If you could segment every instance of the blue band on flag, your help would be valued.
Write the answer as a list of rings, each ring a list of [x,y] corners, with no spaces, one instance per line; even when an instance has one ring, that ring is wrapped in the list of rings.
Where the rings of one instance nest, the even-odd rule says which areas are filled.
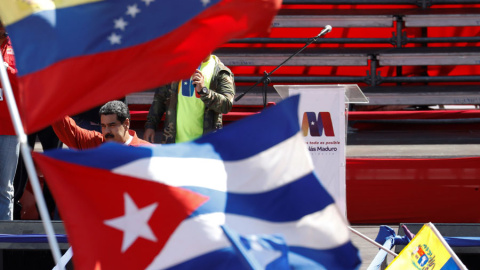
[[[209,197],[208,201],[197,209],[190,217],[216,212],[222,212],[257,218],[273,222],[282,222],[295,221],[306,215],[322,210],[329,205],[333,203],[333,199],[327,191],[318,183],[318,179],[312,173],[304,177],[293,182],[273,190],[266,192],[250,194],[229,193],[196,187],[185,187],[185,188]],[[316,194],[315,197],[305,195],[306,190],[310,194]]]
[[[317,270],[320,264],[322,266],[326,269],[354,269],[353,266],[360,265],[361,261],[359,252],[351,242],[348,242],[338,247],[329,249],[321,250],[289,245],[289,261],[291,265],[301,265],[306,267],[302,269],[312,269],[307,267],[309,264]],[[349,256],[339,257],[338,254],[358,254],[358,256]]]
[[[81,151],[69,149],[69,150],[56,149],[52,150],[48,150],[43,153],[47,156],[67,162],[90,167],[109,170],[142,158],[151,157],[153,148],[143,147],[137,147],[137,149],[133,151],[129,151],[131,147],[115,143],[105,143],[96,148],[83,150]]]
[[[198,158],[219,159],[218,154],[213,151],[211,145],[205,144],[202,145],[189,143],[170,145],[164,145],[156,147],[142,146],[135,147],[127,146],[117,143],[110,142],[103,144],[96,148],[79,151],[71,149],[58,149],[48,150],[43,153],[47,156],[67,162],[100,169],[111,170],[123,165],[130,163],[143,158],[160,157]]]
[[[263,110],[261,114],[257,114],[241,120],[230,125],[236,128],[223,129],[221,134],[210,133],[196,140],[197,143],[210,143],[219,154],[223,160],[229,161],[245,159],[270,148],[282,142],[298,133],[300,129],[298,118],[298,108],[299,96],[297,95],[282,101],[281,106],[277,105]],[[231,144],[231,138],[237,138],[235,144]],[[241,130],[241,136],[237,135],[239,130]],[[210,139],[211,135],[215,135],[214,139]]]
[[[212,252],[201,255],[174,266],[166,269],[173,270],[180,270],[203,269],[219,269],[240,270],[244,270],[246,269],[240,258],[236,255],[233,247],[229,247],[216,250]]]
[[[289,262],[291,269],[336,269],[340,270],[345,269],[354,269],[352,265],[361,264],[359,257],[354,256],[348,257],[343,257],[339,259],[338,254],[347,254],[356,251],[356,248],[350,243],[349,243],[333,249],[321,250],[289,246],[288,262]],[[221,269],[244,270],[245,266],[241,262],[239,257],[235,255],[235,251],[233,247],[229,247],[216,250],[194,258],[172,267],[167,268],[171,270],[196,269]],[[268,267],[265,269],[273,269]]]
[[[457,264],[453,258],[449,258],[445,264],[439,269],[442,270],[458,270],[456,269],[460,270],[459,266]]]

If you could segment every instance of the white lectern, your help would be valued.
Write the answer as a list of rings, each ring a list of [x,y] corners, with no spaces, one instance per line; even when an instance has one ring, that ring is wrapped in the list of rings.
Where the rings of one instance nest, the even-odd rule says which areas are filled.
[[[346,177],[345,173],[346,163],[346,133],[348,104],[355,103],[368,103],[368,100],[357,85],[352,84],[350,85],[274,85],[275,89],[283,99],[291,95],[300,94],[300,101],[298,114],[302,131],[310,153],[311,153],[316,172],[321,182],[335,200],[340,210],[346,217]]]

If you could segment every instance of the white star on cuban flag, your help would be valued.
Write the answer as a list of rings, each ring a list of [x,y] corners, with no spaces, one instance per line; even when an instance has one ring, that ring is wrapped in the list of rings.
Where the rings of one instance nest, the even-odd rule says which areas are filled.
[[[155,242],[158,241],[148,223],[153,213],[157,207],[159,203],[154,203],[143,208],[139,209],[128,193],[124,193],[125,207],[125,215],[112,219],[106,220],[105,223],[107,225],[117,229],[123,231],[123,238],[121,251],[124,252],[133,244],[138,237],[142,237]]]

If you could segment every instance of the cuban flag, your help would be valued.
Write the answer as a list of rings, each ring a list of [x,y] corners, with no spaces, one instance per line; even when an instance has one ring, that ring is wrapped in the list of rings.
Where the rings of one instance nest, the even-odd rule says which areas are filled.
[[[67,115],[72,115],[114,99],[123,97],[129,93],[151,89],[192,75],[199,63],[217,47],[232,39],[264,35],[269,29],[273,19],[281,5],[282,0],[60,0],[1,0],[0,16],[10,36],[15,53],[18,72],[20,111],[27,134],[36,131]]]
[[[171,145],[157,145],[149,147],[130,147],[110,142],[91,150],[57,150],[33,154],[54,195],[72,247],[75,269],[244,269],[243,258],[223,228],[229,228],[240,239],[263,239],[267,236],[280,236],[282,240],[272,249],[278,255],[251,256],[262,268],[273,269],[270,265],[284,265],[286,261],[291,269],[356,269],[360,263],[359,252],[352,244],[347,222],[315,174],[313,164],[299,127],[298,114],[298,95],[265,110],[261,113],[234,123],[217,132],[208,134],[194,141]],[[247,245],[247,250],[258,252],[262,244]]]

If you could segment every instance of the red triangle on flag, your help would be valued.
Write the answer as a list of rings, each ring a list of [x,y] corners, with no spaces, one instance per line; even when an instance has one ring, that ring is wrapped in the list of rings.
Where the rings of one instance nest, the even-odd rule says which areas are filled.
[[[65,162],[50,158],[39,153],[33,153],[35,160],[40,167],[53,194],[66,230],[68,238],[73,250],[73,258],[75,269],[93,269],[97,267],[104,269],[145,269],[160,252],[172,234],[180,223],[208,199],[204,196],[182,188],[174,187],[148,180],[119,175],[106,170],[83,166]]]

